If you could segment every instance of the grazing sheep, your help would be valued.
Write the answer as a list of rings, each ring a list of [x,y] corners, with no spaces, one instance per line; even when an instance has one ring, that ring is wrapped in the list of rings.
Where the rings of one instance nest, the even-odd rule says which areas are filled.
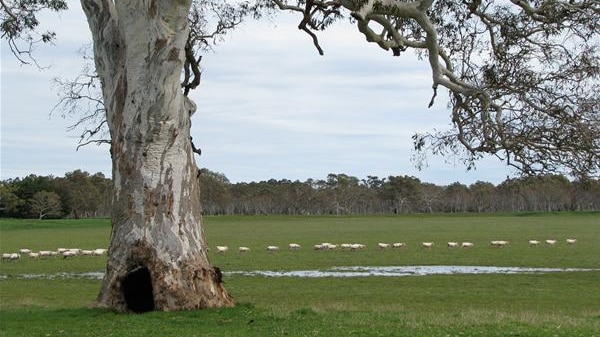
[[[327,242],[323,242],[325,243],[317,244],[313,246],[315,250],[334,250],[338,248],[338,246],[334,244]]]
[[[557,240],[553,239],[549,239],[545,240],[545,243],[549,245],[553,245],[552,246],[556,244],[557,242]]]
[[[342,250],[351,249],[352,245],[352,244],[347,243],[344,243],[340,244],[340,247]]]
[[[402,242],[392,243],[392,248],[396,249],[398,248],[402,248],[406,247],[406,244]]]
[[[297,250],[301,248],[301,245],[300,245],[296,243],[290,243],[288,246],[289,250]]]
[[[81,255],[87,256],[91,256],[94,255],[94,251],[92,250],[81,250]]]
[[[458,242],[447,242],[447,247],[450,248],[455,248],[459,246]]]
[[[73,255],[80,255],[82,254],[82,250],[78,248],[71,248],[67,250],[71,252],[75,254]]]
[[[353,243],[355,244],[351,244],[350,248],[352,251],[365,249],[367,247],[363,244]]]
[[[280,248],[278,246],[271,245],[267,246],[267,252],[272,252],[279,251]]]
[[[577,239],[566,239],[566,243],[569,244],[575,244],[577,241]]]
[[[76,256],[78,254],[75,251],[71,250],[67,250],[61,253],[61,254],[64,259]]]
[[[474,243],[470,242],[462,242],[461,245],[462,248],[470,248],[474,247]]]
[[[494,248],[504,248],[508,243],[508,241],[502,240],[493,240],[495,241],[490,241],[490,246]]]
[[[32,250],[25,248],[23,248],[19,250],[19,253],[25,255],[27,255],[31,253],[32,251]]]
[[[40,257],[40,253],[31,252],[27,254],[29,255],[28,256],[31,258],[38,258]]]
[[[216,246],[217,250],[217,253],[224,253],[228,251],[229,250],[228,246]]]
[[[246,253],[250,252],[250,248],[249,247],[241,246],[239,247],[238,248],[238,252],[241,253]]]
[[[424,248],[431,249],[433,247],[434,243],[435,242],[422,242],[422,247]]]
[[[529,246],[537,246],[539,243],[539,241],[537,240],[529,240],[528,242]]]
[[[105,254],[106,254],[107,250],[107,249],[100,248],[93,250],[93,254],[96,256],[101,256]]]
[[[390,246],[390,244],[384,243],[378,243],[378,245],[377,245],[380,250],[384,250],[389,248]]]
[[[57,251],[40,251],[41,258],[42,257],[54,257],[62,254]]]
[[[9,253],[3,253],[2,256],[2,260],[10,260],[11,258],[11,254]]]

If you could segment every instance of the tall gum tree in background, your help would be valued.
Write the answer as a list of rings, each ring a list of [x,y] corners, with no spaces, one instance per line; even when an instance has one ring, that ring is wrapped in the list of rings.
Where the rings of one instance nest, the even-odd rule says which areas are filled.
[[[343,0],[317,1],[260,0],[255,8],[287,10],[300,14],[299,29],[307,33],[321,54],[317,33],[341,18],[349,17],[366,39],[396,56],[412,48],[431,65],[432,77],[432,105],[441,86],[448,90],[453,130],[414,136],[416,150],[461,154],[469,167],[484,154],[495,155],[526,174],[567,172],[575,177],[597,176],[600,172],[599,62],[599,2],[595,0],[460,0]],[[186,0],[81,0],[93,36],[95,66],[101,85],[104,110],[110,135],[114,187],[112,231],[107,270],[98,300],[100,305],[124,311],[173,310],[233,305],[232,299],[222,287],[220,271],[209,264],[203,235],[197,170],[193,157],[195,149],[190,140],[190,117],[196,107],[186,94],[199,84],[199,60],[194,53],[194,41],[202,38],[189,29],[190,24],[201,23],[209,2]],[[3,37],[17,56],[23,55],[15,41],[21,38],[33,44],[36,25],[35,14],[41,8],[62,10],[65,2],[58,0],[0,0]],[[53,34],[40,34],[42,43],[52,40]]]

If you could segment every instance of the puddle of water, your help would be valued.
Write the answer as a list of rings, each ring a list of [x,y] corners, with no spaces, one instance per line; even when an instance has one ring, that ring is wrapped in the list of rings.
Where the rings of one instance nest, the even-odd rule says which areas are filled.
[[[438,275],[467,274],[535,274],[561,272],[590,271],[598,271],[599,269],[561,268],[546,268],[512,267],[476,266],[378,266],[348,266],[344,267],[335,267],[325,270],[305,270],[283,271],[224,271],[224,275],[229,276],[237,276],[288,277],[311,278],[342,277],[394,277],[415,276]],[[82,278],[100,280],[104,277],[104,272],[89,272],[87,273],[67,273],[45,274],[26,274],[10,276],[4,275],[0,275],[0,280],[6,280],[10,278],[25,279],[49,279],[72,278]]]
[[[62,273],[48,274],[30,274],[8,275],[0,275],[0,281],[9,279],[13,278],[20,279],[68,279],[81,278],[88,279],[101,280],[104,276],[104,272],[94,272],[76,273],[72,273],[60,272]]]
[[[600,269],[555,268],[504,267],[482,266],[385,266],[381,267],[367,266],[349,266],[347,267],[334,267],[328,270],[309,270],[287,271],[237,271],[225,272],[225,275],[259,276],[270,277],[299,277],[312,278],[335,277],[370,277],[374,276],[389,277],[418,276],[435,275],[466,274],[522,274],[543,273],[562,272],[585,271],[592,271]]]

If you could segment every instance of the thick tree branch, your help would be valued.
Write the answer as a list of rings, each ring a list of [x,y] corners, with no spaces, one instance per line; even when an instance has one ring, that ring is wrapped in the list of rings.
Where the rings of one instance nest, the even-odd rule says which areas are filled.
[[[340,5],[351,13],[359,30],[367,39],[385,50],[392,50],[394,57],[410,48],[425,54],[431,68],[433,95],[428,105],[432,106],[441,86],[450,92],[451,113],[454,129],[444,133],[415,136],[415,149],[420,150],[430,149],[435,153],[450,153],[463,155],[469,168],[485,154],[497,156],[527,174],[544,173],[569,173],[577,176],[600,175],[600,117],[599,89],[600,68],[599,23],[600,3],[596,0],[544,0],[536,2],[517,0],[502,2],[491,0],[464,0],[460,3],[441,0],[398,1],[394,0],[340,0],[328,6]],[[297,0],[297,6],[284,0],[271,0],[281,9],[303,14],[301,22],[307,22],[306,0]]]

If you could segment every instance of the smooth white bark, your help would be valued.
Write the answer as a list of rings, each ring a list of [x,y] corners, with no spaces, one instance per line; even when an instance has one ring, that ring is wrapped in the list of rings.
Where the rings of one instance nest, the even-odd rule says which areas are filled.
[[[126,311],[130,309],[126,300],[122,283],[129,274],[141,268],[147,268],[151,277],[154,308],[158,310],[194,309],[212,306],[232,305],[232,300],[221,285],[220,272],[211,266],[207,258],[200,211],[199,187],[190,139],[190,116],[196,106],[182,94],[179,81],[184,59],[184,48],[187,37],[187,15],[191,1],[147,0],[113,1],[103,0],[81,0],[93,35],[96,65],[102,83],[108,123],[111,135],[111,152],[113,164],[114,197],[113,204],[113,225],[107,270],[98,300],[100,305]]]

